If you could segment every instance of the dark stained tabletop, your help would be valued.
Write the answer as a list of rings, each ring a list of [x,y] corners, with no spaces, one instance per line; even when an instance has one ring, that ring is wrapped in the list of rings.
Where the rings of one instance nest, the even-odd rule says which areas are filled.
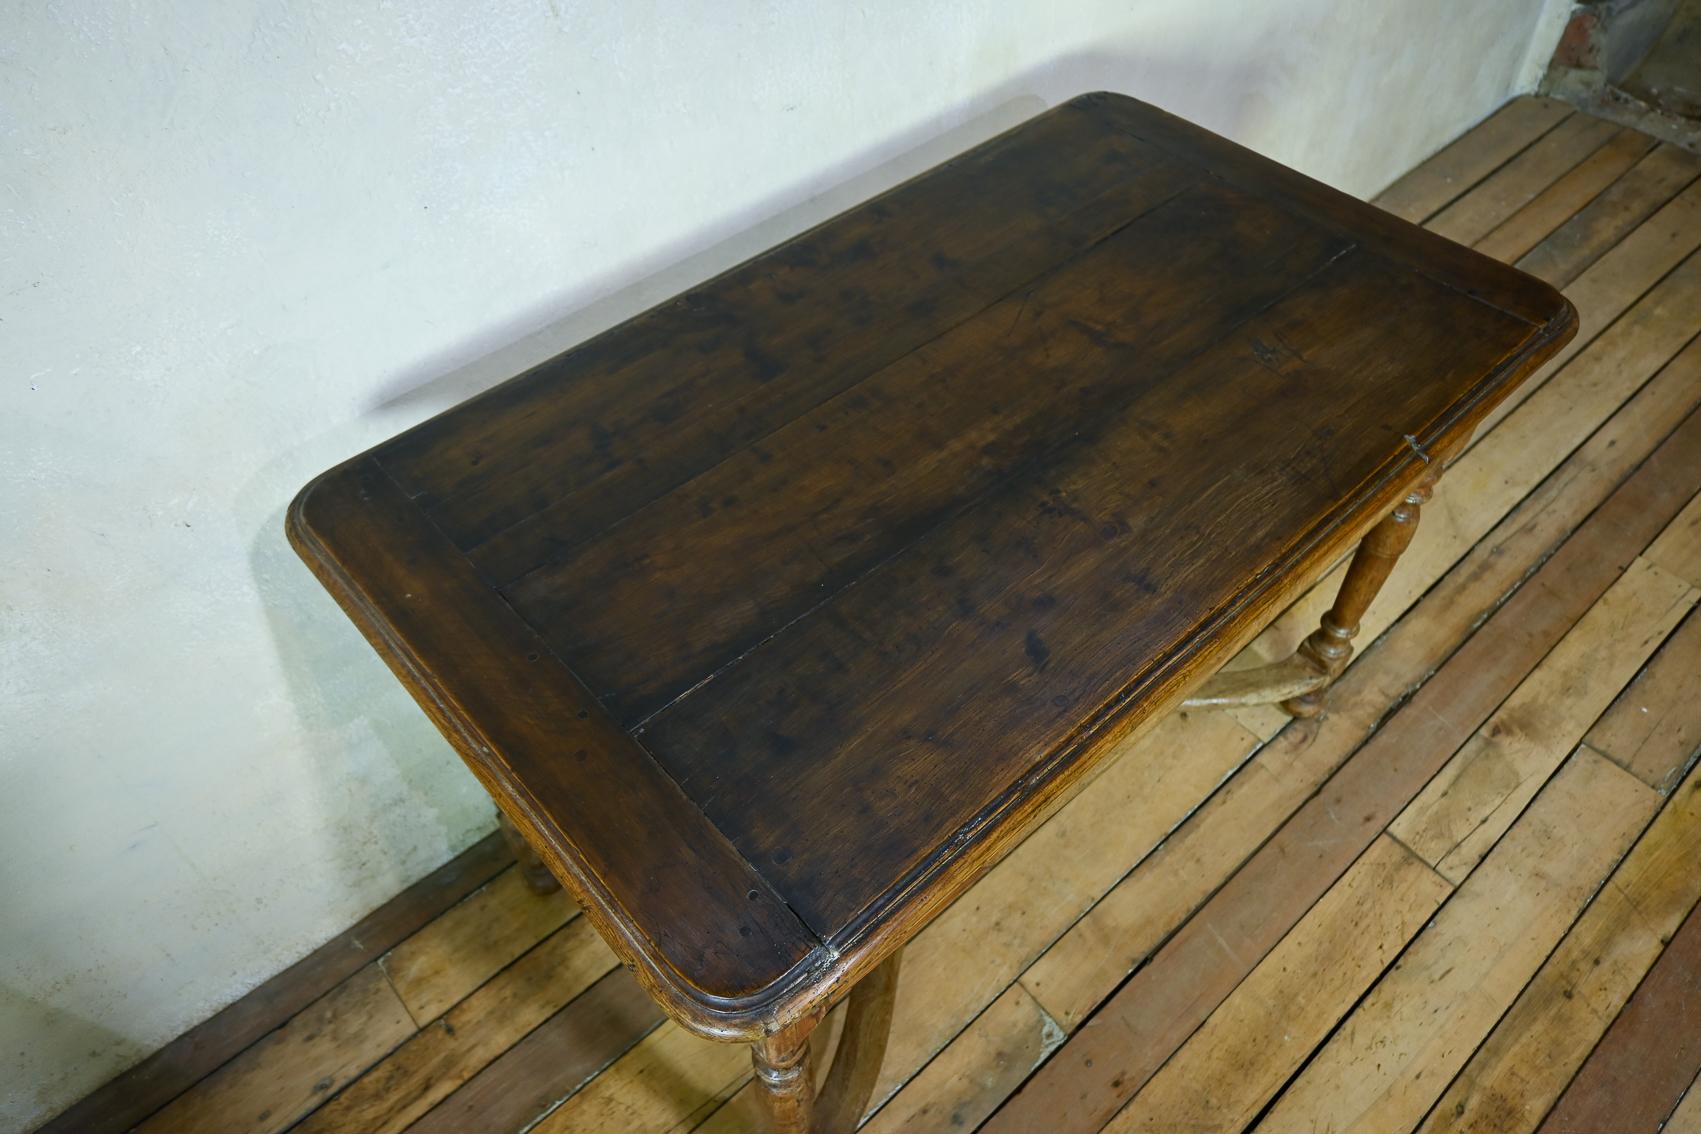
[[[1390,508],[1436,450],[1455,443],[1574,330],[1575,314],[1554,290],[1131,99],[1096,93],[1058,108],[336,468],[303,491],[289,517],[296,546],[660,1000],[689,1027],[736,1037],[794,1018],[889,953],[1082,781],[1117,738],[1172,706]]]

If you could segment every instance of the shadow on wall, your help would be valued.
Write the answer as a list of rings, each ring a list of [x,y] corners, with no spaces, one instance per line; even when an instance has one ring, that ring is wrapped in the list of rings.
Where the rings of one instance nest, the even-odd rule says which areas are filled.
[[[875,147],[770,194],[765,200],[631,265],[611,277],[579,282],[554,300],[497,327],[463,349],[423,360],[386,381],[371,404],[374,411],[448,408],[690,288],[1071,98],[1096,89],[1140,95],[1129,87],[1130,76],[1140,76],[1143,85],[1162,92],[1183,89],[1202,75],[1222,75],[1223,62],[1134,60],[1124,57],[1087,54],[1066,56],[1002,84]],[[1234,70],[1242,96],[1235,119],[1225,120],[1206,112],[1220,109],[1215,100],[1201,96],[1196,107],[1168,101],[1164,108],[1229,136],[1243,136],[1266,69],[1263,63]]]
[[[1257,68],[1235,70],[1236,83],[1225,87],[1223,61],[1145,60],[1090,54],[1066,56],[1019,76],[818,174],[802,177],[754,205],[612,275],[575,283],[554,299],[483,333],[464,347],[404,367],[379,387],[366,414],[402,426],[447,409],[1075,95],[1093,90],[1186,90],[1190,97],[1165,107],[1221,133],[1244,136],[1263,76]],[[288,496],[319,471],[325,452],[349,457],[373,436],[370,420],[346,426],[264,466],[245,484],[242,494],[267,521],[253,536],[249,560],[294,708],[319,764],[321,832],[339,863],[355,876],[383,876],[391,893],[413,880],[397,873],[415,837],[374,824],[338,826],[330,817],[351,812],[351,795],[370,794],[372,808],[381,808],[398,783],[439,816],[434,838],[457,850],[495,826],[492,809],[469,810],[480,789],[466,772],[453,799],[443,797],[444,761],[459,765],[449,748],[287,545],[282,528]],[[387,765],[368,791],[354,750],[375,743]],[[1209,88],[1188,86],[1207,73],[1218,79]],[[1237,112],[1227,121],[1221,111],[1232,96]]]
[[[482,803],[481,790],[469,774],[447,779],[457,790],[445,794],[443,766],[459,767],[459,759],[356,629],[314,579],[284,538],[285,504],[279,504],[250,546],[250,564],[292,706],[310,746],[316,771],[312,778],[318,798],[300,809],[316,821],[311,837],[329,849],[343,877],[364,879],[379,896],[398,892],[413,881],[407,866],[433,854],[445,859],[495,827],[495,811]],[[415,803],[414,813],[430,813],[432,822],[401,829],[382,821],[399,797]],[[263,479],[270,486],[280,483],[274,474]]]
[[[25,997],[9,986],[0,983],[0,1018],[22,1022],[30,1034],[50,1036],[61,1049],[89,1060],[99,1059],[121,1064],[133,1063],[148,1054],[147,1048],[128,1037],[100,1024],[60,1008],[48,1000]],[[64,1104],[55,1094],[57,1084],[19,1083],[8,1087],[31,1095],[26,1099],[10,1099],[0,1095],[0,1125],[12,1119],[14,1107],[26,1114],[49,1113]],[[33,1129],[33,1123],[26,1118],[25,1126]]]

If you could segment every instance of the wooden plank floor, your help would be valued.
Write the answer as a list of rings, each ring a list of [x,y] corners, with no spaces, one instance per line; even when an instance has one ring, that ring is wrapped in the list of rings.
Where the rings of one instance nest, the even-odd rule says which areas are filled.
[[[1320,722],[1297,724],[1270,710],[1180,714],[1126,750],[1092,785],[919,936],[905,955],[895,1033],[866,1130],[1105,1131],[1701,1131],[1701,613],[1701,158],[1540,98],[1517,100],[1387,190],[1381,205],[1561,285],[1582,313],[1578,339],[1497,416],[1450,471],[1360,639],[1366,643]],[[745,1049],[698,1040],[664,1020],[565,899],[535,897],[489,839],[346,934],[49,1124],[46,1131],[373,1132],[730,1132],[755,1128]],[[1281,617],[1236,665],[1281,656],[1309,630],[1333,593],[1333,576]]]

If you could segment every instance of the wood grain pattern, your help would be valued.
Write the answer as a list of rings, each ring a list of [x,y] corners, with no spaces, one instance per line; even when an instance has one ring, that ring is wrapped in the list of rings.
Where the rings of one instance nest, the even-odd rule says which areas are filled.
[[[1617,570],[1598,571],[1612,562],[1619,544],[1648,540],[1685,491],[1701,490],[1701,418],[1689,418],[1701,397],[1701,383],[1688,368],[1667,366],[1471,550],[1334,688],[1332,713],[1316,728],[1287,730],[1273,739],[1148,861],[1107,894],[1024,974],[1022,981],[1070,1030],[1239,863],[1368,736],[1385,712],[1441,665],[1456,646],[1522,582],[1529,565],[1547,563],[1555,546],[1572,541],[1533,577],[1545,602],[1564,601],[1573,621],[1617,576]],[[1685,352],[1701,363],[1701,343]],[[1647,450],[1666,438],[1651,458]]]
[[[868,1134],[897,1134],[904,1131],[940,1129],[974,1129],[1060,1042],[1064,1034],[1020,985],[1012,985],[965,1029],[944,1052],[908,1081],[902,1092],[872,1117],[862,1128]]]
[[[1084,96],[395,440],[316,483],[290,512],[292,538],[629,964],[680,1020],[703,1032],[751,1039],[829,1005],[1078,788],[1120,737],[1152,720],[1406,492],[1429,456],[1453,446],[1575,329],[1575,313],[1553,290],[1150,107],[1104,94]],[[1496,182],[1518,199],[1560,161],[1544,147]],[[665,863],[696,857],[707,902]],[[1584,123],[1553,143],[1561,154],[1596,129]],[[1559,113],[1523,103],[1508,120]]]
[[[1321,618],[1319,627],[1300,644],[1293,657],[1310,661],[1334,681],[1353,656],[1353,638],[1359,632],[1364,615],[1415,536],[1422,505],[1430,501],[1433,486],[1450,454],[1436,453],[1432,457],[1430,470],[1410,489],[1394,510],[1364,535],[1343,573],[1335,600]],[[1313,690],[1281,702],[1290,714],[1301,719],[1315,716],[1323,709],[1323,690]]]
[[[1360,431],[1352,422],[1375,399],[1386,413],[1395,363],[1371,335],[1350,332],[1442,302],[1442,294],[1349,253],[1326,275],[1254,320],[1116,418],[1079,457],[1012,492],[995,494],[880,566],[647,722],[640,737],[750,861],[760,863],[805,922],[836,945],[853,940],[910,875],[928,870],[959,836],[1007,808],[1013,784],[1068,771],[1081,756],[1057,736],[1102,727],[1083,708],[1141,703],[1140,688],[1172,681],[1203,632],[1189,612],[1235,608],[1247,575],[1239,563],[1187,554],[1186,548],[1234,543],[1258,563],[1282,563],[1309,543],[1301,517],[1350,487],[1377,483],[1387,463],[1413,458],[1398,437]],[[1489,342],[1511,352],[1519,334],[1505,323],[1483,319],[1469,332],[1426,321],[1431,337],[1420,341],[1447,389],[1461,380]],[[1179,463],[1161,438],[1190,435],[1231,441],[1241,454],[1235,496],[1225,493],[1219,467],[1194,459]],[[1233,376],[1237,400],[1201,402],[1190,390],[1207,376]],[[1448,411],[1433,395],[1406,395],[1396,416],[1430,421]],[[1301,434],[1259,407],[1280,399],[1319,433]],[[825,814],[807,802],[826,798],[851,801]],[[974,753],[975,784],[960,775],[966,753]],[[1280,358],[1259,359],[1259,343],[1279,351]]]
[[[858,983],[845,1003],[842,1023],[827,1075],[821,1088],[814,1118],[818,1129],[855,1129],[865,1114],[880,1074],[889,1043],[902,951],[888,957],[878,969]]]
[[[1345,244],[1293,225],[1256,199],[1220,192],[1193,192],[1147,214],[1054,274],[993,306],[765,438],[760,447],[732,455],[679,491],[634,514],[606,535],[533,571],[504,592],[629,726],[641,723],[733,659],[744,659],[797,619],[932,531],[996,485],[1028,470],[1080,436],[1083,417],[1118,416],[1162,374],[1200,351],[1342,253]],[[1204,280],[1202,288],[1187,294],[1154,286],[1156,265]],[[1105,353],[1106,334],[1140,353],[1137,362]],[[645,732],[665,761],[669,747],[653,726]]]
[[[695,1127],[750,1078],[751,1058],[747,1048],[698,1036],[671,1021],[666,1021],[530,1129],[537,1134],[579,1134],[584,1131],[668,1131]]]
[[[1519,260],[1518,268],[1561,286],[1571,281],[1665,201],[1701,174],[1701,158],[1672,144],[1661,144],[1639,161],[1625,176],[1580,211],[1540,246]]]
[[[873,1098],[882,1100],[925,1066],[956,1037],[960,1027],[994,1002],[1005,988],[1136,861],[1150,853],[1212,787],[1231,773],[1257,746],[1254,739],[1223,713],[1190,713],[1168,717],[1146,735],[1121,745],[1102,775],[989,872],[974,888],[931,922],[906,947],[892,1036]],[[737,1117],[729,1117],[711,1129],[741,1130]]]
[[[1222,714],[1204,713],[1167,718],[1147,735],[1123,747],[1089,792],[1079,795],[993,869],[971,892],[941,914],[907,946],[891,1049],[875,1098],[884,1098],[946,1045],[963,1023],[987,1006],[1132,864],[1153,851],[1211,789],[1245,760],[1257,746],[1255,739]]]
[[[524,836],[500,810],[497,815],[499,832],[515,857],[516,864],[532,892],[542,895],[552,895],[560,889],[560,884],[551,873],[547,865],[526,840]]]
[[[1438,588],[1400,629],[1406,632],[1377,647],[1360,668],[1362,699],[1342,698],[1314,741],[1268,746],[1195,816],[1027,971],[1023,984],[1050,977],[1065,984],[1078,978],[1080,1013],[1092,1007],[1121,980],[1150,945],[1158,941],[1323,778],[1355,740],[1330,761],[1327,751],[1345,712],[1361,701],[1365,732],[1408,685],[1423,679],[1531,564],[1543,561],[1552,542],[1562,540],[1696,403],[1701,387],[1692,368],[1667,367],[1576,452],[1449,577],[1469,585]],[[1684,481],[1671,460],[1678,448],[1650,463],[1645,475],[1610,508],[1603,508],[1572,564],[1595,564],[1614,559],[1620,542],[1648,541],[1662,523],[1655,504],[1652,530],[1642,519],[1652,500],[1672,500]],[[1063,1023],[1074,994],[1046,982],[1042,995]],[[1539,593],[1565,592],[1573,571],[1559,571],[1539,585]],[[1378,672],[1378,651],[1406,656],[1391,672]],[[997,926],[1013,914],[994,905],[982,910]],[[1315,757],[1313,779],[1286,778]],[[1424,642],[1431,633],[1430,654],[1407,644]],[[1660,359],[1648,359],[1642,376],[1660,367]],[[1219,809],[1232,798],[1246,808]],[[1158,887],[1143,887],[1143,879],[1159,879]],[[1281,767],[1281,780],[1263,773]],[[1072,860],[1080,849],[1061,851]],[[1673,488],[1660,486],[1671,475]]]
[[[1485,716],[1498,700],[1496,684],[1475,671],[1467,688],[1456,688],[1444,670],[1434,678],[1259,849],[1093,1017],[1093,1025],[1078,1032],[985,1127],[990,1131],[1026,1131],[1043,1122],[1090,1130],[1104,1123],[1236,986],[1245,974],[1335,881],[1442,762],[1469,730],[1473,712]],[[1533,665],[1528,642],[1506,642],[1485,628],[1464,649],[1501,649],[1500,666]]]
[[[1671,630],[1694,607],[1698,592],[1686,583],[1639,557],[1566,635],[1388,828],[1391,834],[1456,884],[1471,872],[1610,703]]]
[[[402,1003],[376,966],[368,966],[220,1069],[202,1083],[137,1127],[139,1134],[271,1134],[285,1130],[416,1032]]]
[[[1382,602],[1371,609],[1364,633],[1371,638],[1382,630],[1387,611],[1400,609],[1400,595],[1408,589],[1401,576],[1425,576],[1425,560],[1440,554],[1459,555],[1493,520],[1460,523],[1455,511],[1464,506],[1488,517],[1500,514],[1559,459],[1572,443],[1602,418],[1601,397],[1619,401],[1661,367],[1701,328],[1698,264],[1691,255],[1701,243],[1701,186],[1673,201],[1602,260],[1571,289],[1583,305],[1579,332],[1533,379],[1511,393],[1488,417],[1482,432],[1493,430],[1489,453],[1475,445],[1448,470],[1452,488],[1432,504],[1432,521],[1424,540],[1402,563]],[[1263,662],[1291,654],[1334,598],[1339,569],[1263,633],[1248,654]],[[1534,396],[1563,407],[1562,418],[1522,414],[1518,438],[1497,427]]]
[[[1701,1074],[1698,1074],[1696,1082],[1692,1084],[1685,1096],[1662,1129],[1662,1134],[1701,1134]]]
[[[1535,1128],[1587,1057],[1686,915],[1701,898],[1701,874],[1693,866],[1701,857],[1701,791],[1680,792],[1663,810],[1452,1084],[1420,1127],[1418,1134],[1522,1134]]]
[[[819,1128],[815,1120],[816,1104],[815,1072],[812,1063],[809,1037],[815,1021],[804,1019],[752,1043],[751,1050],[755,1087],[765,1118],[760,1127],[769,1134],[814,1134]]]
[[[539,896],[532,888],[519,862],[434,920],[429,926],[398,944],[381,958],[379,963],[416,1022],[422,1026],[435,1019],[531,947],[577,916],[579,910],[562,894]]]
[[[366,967],[394,945],[418,930],[511,864],[511,856],[498,836],[491,834],[451,860],[324,945],[81,1100],[38,1129],[37,1134],[89,1134],[128,1130]]]
[[[1604,332],[1615,328],[1621,316],[1642,306],[1677,267],[1684,264],[1701,245],[1701,182],[1697,180],[1672,197],[1650,196],[1647,204],[1653,214],[1615,243],[1603,240],[1598,260],[1564,286],[1566,293],[1579,308],[1579,332],[1530,379],[1487,415],[1481,431],[1492,430],[1526,399],[1545,387],[1550,377],[1565,371],[1575,357],[1594,346]]]
[[[1542,326],[1555,318],[1551,292],[1532,276],[1503,268],[1487,258],[1408,223],[1380,208],[1366,208],[1362,202],[1174,116],[1131,99],[1101,93],[1080,98],[1112,125],[1209,171],[1212,177],[1247,192],[1274,195],[1299,218],[1349,237],[1361,248],[1397,263],[1422,264],[1424,274],[1533,324]]]
[[[1448,145],[1396,181],[1376,198],[1377,206],[1405,220],[1420,224],[1531,144],[1535,140],[1571,116],[1571,108],[1558,100],[1543,98],[1518,99],[1506,104],[1474,129]]]
[[[1394,840],[1382,835],[1249,974],[1206,1022],[1104,1128],[1106,1134],[1140,1131],[1238,1132],[1245,1128],[1320,1042],[1453,891],[1451,885]],[[1270,1035],[1281,1034],[1283,1043],[1271,1044]]]
[[[1352,670],[1337,691],[1336,715],[1314,740],[1305,737],[1300,750],[1319,779],[1302,779],[1291,786],[1302,795],[1332,768],[1327,750],[1348,734],[1355,701],[1365,706],[1367,731],[1387,703],[1434,668],[1449,646],[1517,582],[1523,564],[1543,560],[1547,540],[1561,538],[1644,454],[1649,440],[1663,436],[1696,404],[1701,350],[1694,343],[1639,392],[1464,561],[1461,570],[1420,606],[1420,616],[1402,625],[1366,668]],[[1214,878],[1246,852],[1234,848],[1258,843],[1271,828],[1289,784],[1263,778],[1270,748],[1247,768],[1261,780],[1257,785],[1235,782],[1198,817],[1207,826],[1188,825],[1163,853],[1176,855],[1178,889],[1160,872],[1138,871],[1070,931],[1025,978],[1060,1021],[1091,1007],[1129,971],[1162,932],[1205,894],[1194,880]],[[1591,538],[1560,562],[1582,563],[1588,555],[1613,557],[1618,546],[1640,546],[1701,481],[1695,459],[1701,423],[1690,422],[1590,526]],[[1519,445],[1537,469],[1554,438],[1554,421],[1540,413]],[[1654,354],[1627,370],[1612,362],[1612,369],[1637,381],[1661,365],[1664,355]],[[1495,459],[1494,479],[1524,474],[1522,462]],[[1448,528],[1475,538],[1476,522],[1454,514]],[[1404,653],[1409,660],[1390,669],[1410,677],[1385,676],[1380,661]],[[1464,501],[1491,503],[1495,494],[1484,490],[1462,494]],[[1407,645],[1426,642],[1441,653],[1427,655]],[[1497,439],[1477,454],[1484,457],[1500,445]],[[1410,594],[1430,586],[1422,576]],[[1275,767],[1295,768],[1286,758]]]
[[[298,1126],[299,1134],[322,1134],[357,1129],[368,1134],[391,1134],[402,1130],[616,966],[616,960],[582,917],[561,929],[399,1047],[377,1072],[363,1076]]]
[[[1089,1129],[1108,1120],[1348,865],[1620,574],[1612,548],[1645,545],[1701,484],[1701,415],[1692,415],[1636,477],[1620,486],[1576,536],[1554,553],[1400,709],[1168,940],[1152,959],[1098,1009],[1094,1027],[1079,1031],[986,1125],[988,1131],[1022,1131],[1057,1122]],[[1041,985],[1026,985],[1060,1022],[1070,1015]],[[1112,954],[1131,969],[1139,953]],[[1303,751],[1308,741],[1295,729],[1293,743]],[[1204,892],[1219,872],[1202,874]],[[1351,689],[1353,669],[1340,688]],[[1177,855],[1189,844],[1176,840]]]
[[[1633,130],[1624,129],[1509,217],[1499,222],[1495,228],[1474,244],[1477,250],[1504,262],[1515,262],[1544,240],[1582,207],[1614,183],[1656,144],[1653,140]]]
[[[1492,428],[1588,347],[1626,311],[1640,304],[1663,277],[1701,245],[1701,181],[1674,184],[1669,178],[1640,179],[1628,174],[1611,187],[1625,207],[1634,206],[1634,218],[1626,225],[1591,232],[1583,244],[1571,250],[1588,254],[1542,263],[1539,258],[1568,246],[1575,234],[1560,229],[1543,240],[1525,261],[1536,257],[1532,273],[1566,292],[1580,310],[1578,333],[1529,380],[1518,388],[1487,417],[1479,433]]]
[[[1581,114],[1573,114],[1471,189],[1472,190],[1423,224],[1429,230],[1466,245],[1474,244],[1496,227],[1497,222],[1525,205],[1620,131],[1609,122]]]
[[[1592,893],[1655,812],[1659,799],[1646,785],[1587,749],[1579,749],[1499,844],[1278,1099],[1259,1127],[1270,1134],[1326,1130],[1366,1134],[1414,1127],[1552,949]]]
[[[1612,257],[1612,285],[1590,290],[1595,304],[1621,302],[1628,310],[1554,375],[1528,398],[1523,386],[1491,413],[1492,440],[1475,444],[1447,471],[1449,489],[1429,505],[1430,521],[1425,538],[1403,557],[1366,618],[1360,634],[1371,639],[1477,540],[1605,417],[1669,364],[1673,371],[1667,383],[1693,383],[1701,372],[1701,351],[1686,346],[1701,328],[1701,257],[1672,259],[1667,241],[1638,242],[1638,256],[1626,262]],[[1332,601],[1340,571],[1287,610],[1259,635],[1249,653],[1260,660],[1286,655],[1309,633]],[[1701,244],[1701,223],[1685,240]],[[1600,321],[1591,307],[1590,325]],[[1634,290],[1659,280],[1643,293]]]
[[[753,1028],[747,996],[775,985],[820,947],[784,904],[641,749],[600,710],[572,675],[508,607],[482,586],[437,530],[423,521],[381,469],[362,459],[310,485],[292,507],[291,538],[503,807],[650,990],[707,1032]],[[700,868],[688,875],[672,868],[682,854]],[[458,662],[470,655],[484,662],[470,669]],[[451,686],[439,672],[457,673]]]
[[[410,1134],[461,1134],[476,1129],[519,1133],[532,1127],[538,1120],[654,1030],[665,1019],[659,1007],[625,969],[615,969],[454,1090],[408,1130]]]
[[[1539,1128],[1541,1134],[1587,1134],[1609,1129],[1627,1134],[1654,1134],[1676,1106],[1701,1066],[1701,908],[1692,909],[1634,994]],[[1685,788],[1690,795],[1701,791],[1700,779]]]
[[[1613,316],[1632,304],[1670,265],[1670,251],[1638,234],[1629,256],[1613,255],[1608,266],[1623,265],[1616,270],[1592,274],[1577,288],[1585,311],[1578,334],[1556,357],[1497,408],[1479,432],[1486,432],[1565,362],[1584,349]],[[1528,240],[1511,254],[1502,243],[1495,249],[1485,237],[1476,249],[1508,261],[1538,243],[1654,146],[1654,140],[1628,129],[1507,220],[1520,222],[1510,238]],[[1313,587],[1309,594],[1225,669],[1255,668],[1287,656],[1321,613],[1340,586],[1343,568],[1338,568]],[[1461,507],[1496,516],[1503,510],[1486,506],[1477,494],[1482,485],[1473,483],[1443,496],[1437,505],[1442,513],[1431,525],[1432,535],[1419,547],[1426,560],[1434,556],[1436,528],[1456,538],[1466,528],[1453,518]],[[1289,715],[1273,706],[1237,706],[1230,711],[1251,730],[1268,739],[1286,724]],[[1504,204],[1490,177],[1477,184],[1448,206],[1497,219],[1496,203]],[[1407,589],[1401,581],[1373,607],[1369,638],[1391,622]],[[1461,148],[1498,142],[1487,129],[1478,129],[1459,141]],[[1427,565],[1408,563],[1403,573],[1407,578],[1428,577]],[[1435,226],[1444,214],[1437,214],[1424,223]],[[1548,140],[1546,135],[1524,154],[1528,154]],[[1501,483],[1508,488],[1519,482],[1508,478]],[[1665,235],[1670,226],[1655,225]],[[1451,537],[1445,543],[1463,548]],[[1533,467],[1544,468],[1538,456]],[[1626,137],[1634,146],[1622,145]]]
[[[1648,559],[1671,573],[1696,585],[1701,576],[1701,507],[1692,502],[1668,527],[1648,549],[1645,554]]]
[[[1573,358],[1588,348],[1626,312],[1640,306],[1674,268],[1685,263],[1701,244],[1701,182],[1695,182],[1657,208],[1651,216],[1608,250],[1583,273],[1565,285],[1567,295],[1580,307],[1579,333],[1533,377],[1485,418],[1484,430],[1492,429],[1527,397],[1543,387],[1550,376],[1567,368]]]
[[[1665,795],[1701,748],[1701,698],[1685,695],[1694,688],[1695,675],[1701,672],[1701,619],[1692,614],[1662,645],[1658,653],[1592,728],[1586,738],[1590,744]]]
[[[1612,303],[1598,292],[1613,292],[1614,298],[1652,281],[1652,286],[1624,310],[1614,312],[1614,321],[1589,342],[1589,349],[1551,377],[1539,373],[1540,386],[1523,388],[1488,415],[1491,428],[1528,399],[1547,398],[1567,403],[1569,424],[1584,431],[1599,397],[1618,403],[1647,369],[1647,361],[1656,366],[1681,351],[1701,323],[1695,309],[1701,290],[1701,228],[1686,232],[1677,245],[1662,242],[1652,262],[1621,264],[1616,256],[1601,263],[1602,279],[1591,277],[1577,286],[1595,299],[1598,311]],[[1628,288],[1612,278],[1621,269],[1634,277]],[[1693,219],[1701,221],[1701,208]],[[1701,207],[1700,191],[1695,202]]]
[[[1656,243],[1654,248],[1632,247],[1631,251],[1650,251],[1648,258],[1620,259],[1617,254],[1600,263],[1598,272],[1578,281],[1574,288],[1591,303],[1591,335],[1586,358],[1579,352],[1555,373],[1541,373],[1501,403],[1487,418],[1491,429],[1526,400],[1543,396],[1559,399],[1613,397],[1625,375],[1615,371],[1620,359],[1642,357],[1663,361],[1672,357],[1696,333],[1695,298],[1701,283],[1701,256],[1694,250],[1701,245],[1701,225],[1683,232],[1681,241]],[[1588,410],[1579,403],[1573,420],[1581,425]],[[1700,191],[1693,200],[1678,201],[1688,213],[1690,205],[1701,206]],[[1701,207],[1694,210],[1693,220],[1701,220]]]
[[[468,547],[548,509],[524,544],[564,542],[554,528],[593,533],[934,337],[1114,232],[1189,183],[1185,167],[1098,126],[1086,108],[1071,102],[772,250],[433,421],[387,450],[387,464],[447,531]]]

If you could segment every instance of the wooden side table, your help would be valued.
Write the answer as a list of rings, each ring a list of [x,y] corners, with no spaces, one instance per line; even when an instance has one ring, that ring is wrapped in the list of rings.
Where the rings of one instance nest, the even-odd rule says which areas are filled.
[[[675,1020],[698,1033],[748,1043],[776,1130],[849,1129],[865,1107],[882,1054],[901,946],[1083,782],[1117,742],[1181,704],[1279,699],[1306,715],[1347,660],[1358,619],[1408,541],[1432,481],[1488,411],[1575,332],[1575,312],[1555,290],[1137,101],[1096,93],[1069,102],[331,470],[300,493],[287,522],[297,549],[483,781],[542,871],[564,883],[611,946]],[[1357,543],[1337,605],[1296,656],[1264,670],[1206,679],[1290,600]],[[810,1031],[857,982],[836,1061],[819,1090],[807,1056]]]

